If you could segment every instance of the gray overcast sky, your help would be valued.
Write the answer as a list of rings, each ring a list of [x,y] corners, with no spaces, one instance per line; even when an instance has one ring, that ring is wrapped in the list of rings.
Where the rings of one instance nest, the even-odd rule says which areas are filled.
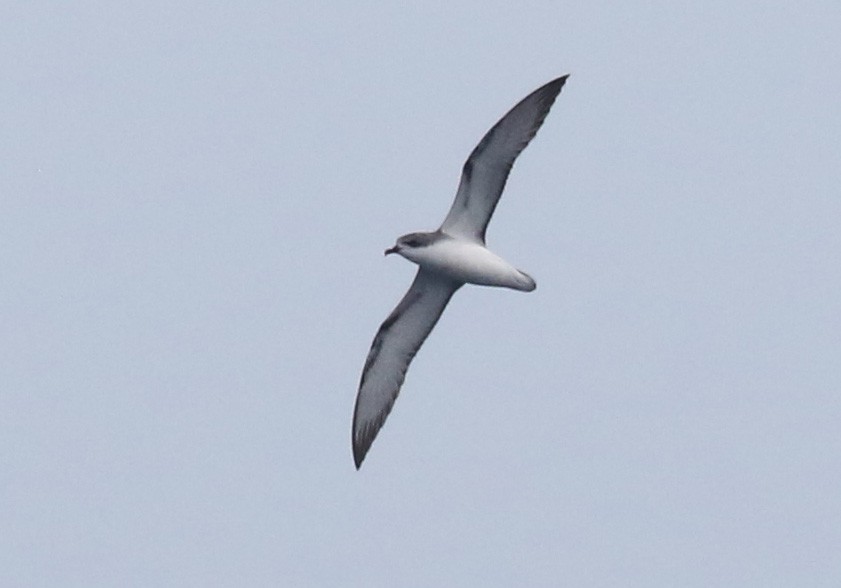
[[[0,273],[0,584],[6,586],[839,586],[841,571],[841,5],[837,2],[660,2],[333,3],[7,2],[0,11]],[[350,450],[350,420],[359,374],[375,330],[409,285],[415,267],[381,253],[403,232],[436,228],[451,204],[462,162],[485,131],[521,97],[564,72],[573,74],[539,134],[517,164],[488,233],[490,246],[539,282],[533,294],[470,287],[460,290],[411,369],[401,397],[360,472],[354,470]]]

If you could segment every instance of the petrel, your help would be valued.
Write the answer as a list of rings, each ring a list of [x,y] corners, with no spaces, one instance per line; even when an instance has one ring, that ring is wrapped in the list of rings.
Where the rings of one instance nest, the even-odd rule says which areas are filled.
[[[435,232],[416,232],[401,236],[385,254],[397,253],[420,267],[407,293],[379,328],[364,364],[353,414],[352,445],[355,467],[359,468],[395,402],[411,361],[437,322],[453,294],[465,283],[508,288],[528,292],[533,291],[537,285],[532,278],[489,250],[485,244],[486,228],[502,193],[514,161],[536,134],[567,79],[567,74],[545,84],[520,101],[487,132],[465,162],[454,202],[442,225]]]

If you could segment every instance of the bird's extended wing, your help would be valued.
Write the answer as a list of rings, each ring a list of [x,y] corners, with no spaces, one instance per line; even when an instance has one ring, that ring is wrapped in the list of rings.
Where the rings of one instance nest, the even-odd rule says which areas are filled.
[[[461,285],[420,269],[405,296],[380,327],[374,339],[363,369],[353,417],[352,438],[354,461],[358,469],[396,400],[410,363],[420,347],[437,322],[451,297]]]
[[[460,182],[454,202],[440,229],[446,233],[484,243],[486,229],[503,190],[514,161],[538,131],[568,76],[562,76],[537,89],[517,104],[489,130],[470,155],[464,165]]]

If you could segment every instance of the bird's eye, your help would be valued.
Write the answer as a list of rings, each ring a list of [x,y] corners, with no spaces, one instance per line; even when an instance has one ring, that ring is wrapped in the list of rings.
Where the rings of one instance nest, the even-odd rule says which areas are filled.
[[[419,245],[419,241],[417,239],[413,238],[411,239],[407,239],[404,243],[406,246],[414,248],[418,246]]]

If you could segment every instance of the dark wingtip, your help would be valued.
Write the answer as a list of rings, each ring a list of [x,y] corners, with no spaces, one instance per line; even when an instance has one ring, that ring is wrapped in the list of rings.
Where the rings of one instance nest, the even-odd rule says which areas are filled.
[[[543,86],[543,89],[550,90],[556,97],[559,93],[566,82],[570,75],[571,74],[566,74],[549,82]]]
[[[355,466],[357,471],[360,469],[369,448],[371,444],[370,442],[366,444],[353,438],[352,443],[353,457]]]

